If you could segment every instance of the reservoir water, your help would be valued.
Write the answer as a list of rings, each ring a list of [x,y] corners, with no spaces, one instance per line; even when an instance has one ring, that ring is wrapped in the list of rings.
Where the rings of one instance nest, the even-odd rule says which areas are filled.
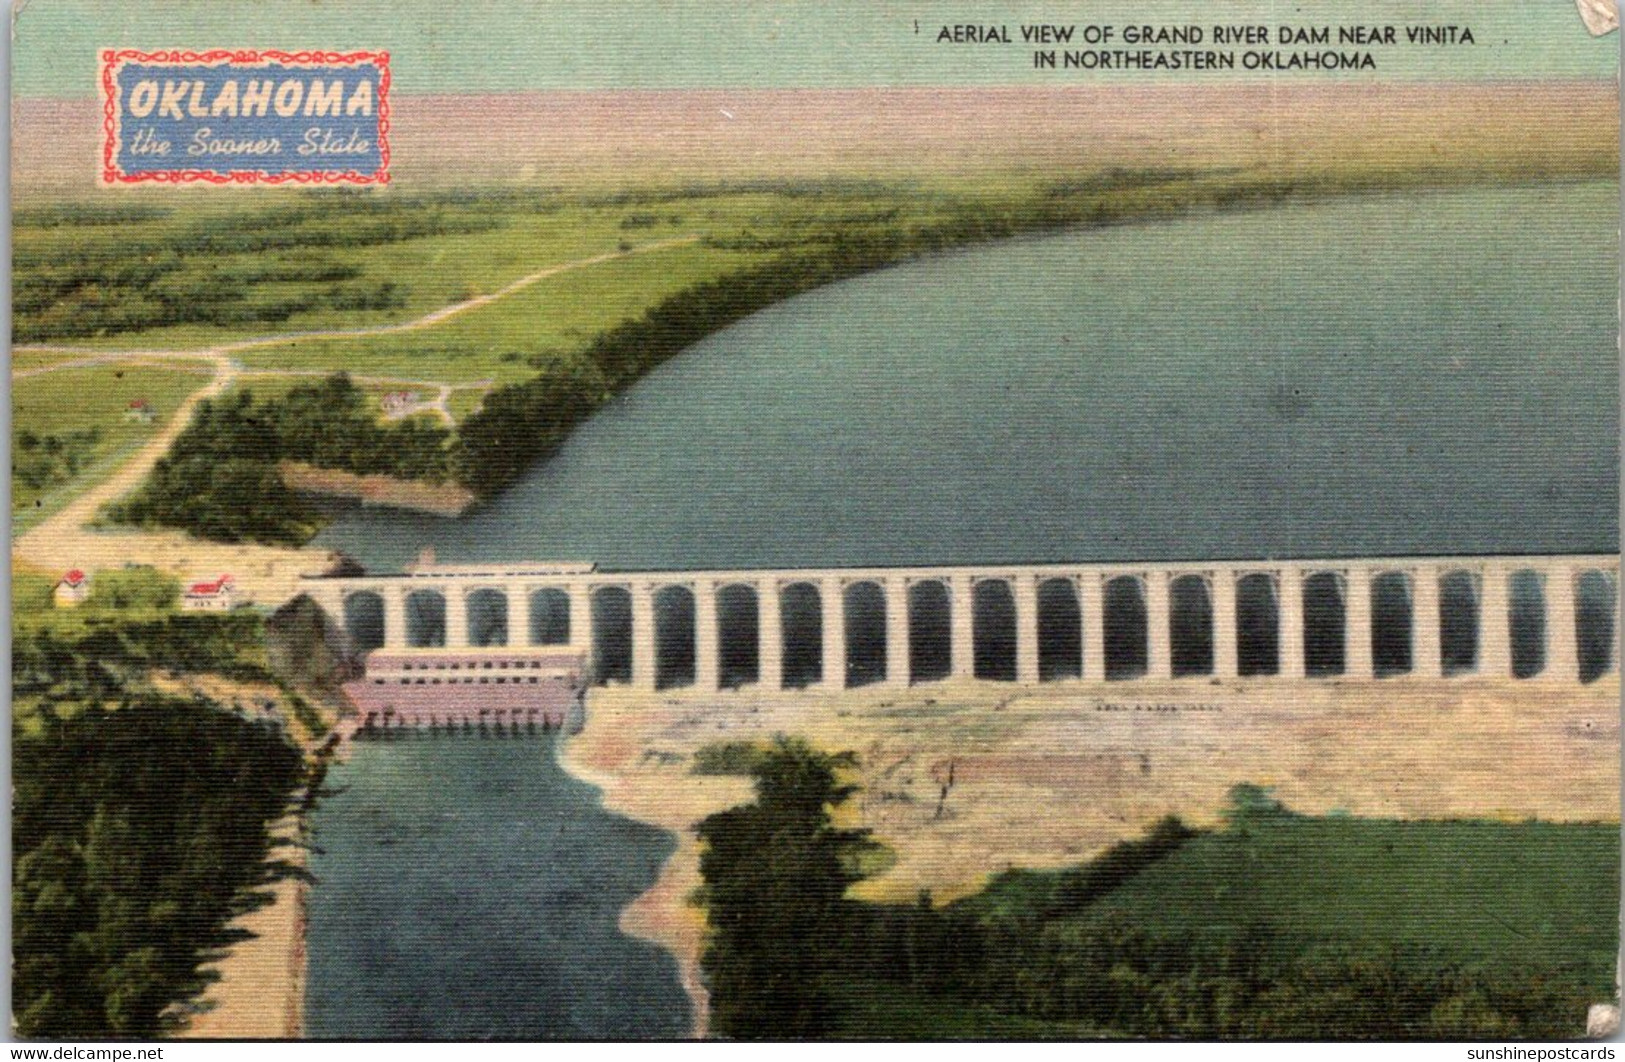
[[[306,1030],[311,1037],[400,1039],[674,1037],[689,1033],[690,1009],[670,953],[625,936],[616,927],[621,908],[651,885],[676,843],[665,832],[605,811],[596,789],[568,775],[556,758],[553,738],[416,737],[359,742],[328,778],[336,792],[318,808],[307,940]]]
[[[1618,402],[1615,310],[1618,185],[1610,182],[1368,196],[1032,238],[933,257],[813,291],[754,315],[667,362],[577,431],[559,454],[490,504],[457,520],[352,508],[319,539],[376,568],[394,568],[427,544],[445,561],[572,558],[615,569],[1615,551],[1618,540]]]

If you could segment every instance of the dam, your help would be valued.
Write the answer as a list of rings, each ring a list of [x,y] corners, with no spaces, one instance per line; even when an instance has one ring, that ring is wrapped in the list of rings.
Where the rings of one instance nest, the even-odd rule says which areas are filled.
[[[420,699],[432,704],[476,703],[495,718],[558,721],[588,683],[625,683],[648,690],[804,689],[837,690],[879,683],[903,686],[956,678],[1022,683],[1190,679],[1377,680],[1400,676],[1445,681],[1476,676],[1574,684],[1593,681],[1616,670],[1618,558],[1611,554],[1165,563],[683,571],[602,571],[587,563],[438,564],[426,558],[398,573],[306,579],[305,590],[344,632],[350,653],[366,659],[366,674],[357,684],[363,709]]]

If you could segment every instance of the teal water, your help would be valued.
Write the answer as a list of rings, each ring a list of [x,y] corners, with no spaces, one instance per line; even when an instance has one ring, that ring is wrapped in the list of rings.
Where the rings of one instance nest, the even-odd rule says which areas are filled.
[[[621,908],[651,885],[676,842],[665,832],[605,811],[596,790],[566,773],[556,759],[552,738],[417,737],[359,742],[328,779],[337,794],[323,801],[315,817],[314,888],[310,892],[306,1023],[312,1037],[407,1039],[508,1039],[674,1037],[688,1034],[691,1014],[671,954],[617,930]]]
[[[628,568],[1136,560],[1617,550],[1618,404],[1615,310],[1617,183],[1370,196],[1049,236],[934,257],[827,287],[768,309],[705,340],[657,370],[581,428],[555,458],[492,503],[457,520],[351,509],[320,538],[377,568],[394,567],[428,544],[445,560],[573,558]]]

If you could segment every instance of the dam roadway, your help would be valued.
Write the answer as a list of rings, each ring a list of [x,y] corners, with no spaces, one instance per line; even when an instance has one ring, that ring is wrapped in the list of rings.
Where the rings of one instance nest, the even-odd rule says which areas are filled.
[[[1192,679],[1363,680],[1403,675],[1445,681],[1475,676],[1586,683],[1615,671],[1618,557],[1607,555],[1540,556],[1323,559],[1280,561],[687,571],[601,571],[586,563],[437,564],[427,557],[394,574],[308,578],[303,588],[345,633],[349,651],[367,660],[365,681],[375,696],[415,695],[441,705],[458,699],[455,692],[414,687],[466,684],[487,688],[466,691],[506,713],[551,688],[550,719],[587,683],[624,683],[643,689],[842,689],[878,683],[906,685],[953,678],[1014,682]]]

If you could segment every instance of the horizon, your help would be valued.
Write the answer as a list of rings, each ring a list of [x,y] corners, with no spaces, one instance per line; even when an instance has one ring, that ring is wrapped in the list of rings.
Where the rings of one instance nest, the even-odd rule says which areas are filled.
[[[608,14],[589,0],[556,0],[534,8],[471,0],[460,19],[448,20],[435,0],[362,0],[320,5],[228,0],[181,0],[160,6],[97,4],[94,0],[34,0],[14,14],[12,87],[15,99],[94,99],[97,50],[106,47],[273,47],[304,43],[327,47],[389,49],[400,92],[516,92],[549,90],[938,87],[1092,84],[1204,84],[1251,80],[1250,73],[1067,72],[1033,68],[1022,42],[1006,46],[938,44],[942,8],[925,0],[903,0],[882,6],[855,0],[835,0],[815,6],[772,0],[731,7],[691,0],[629,0]],[[1542,77],[1615,78],[1618,68],[1617,41],[1589,36],[1572,2],[1487,8],[1470,0],[1410,0],[1386,21],[1396,24],[1460,25],[1472,28],[1477,43],[1463,47],[1400,46],[1378,52],[1378,69],[1361,81],[1528,79]],[[1187,0],[1099,0],[1095,3],[1044,8],[1019,0],[976,10],[978,24],[1212,24],[1220,16]],[[1354,25],[1338,0],[1304,0],[1283,18],[1273,4],[1223,12],[1224,23]],[[1296,83],[1323,79],[1309,72],[1276,74],[1273,79]]]

